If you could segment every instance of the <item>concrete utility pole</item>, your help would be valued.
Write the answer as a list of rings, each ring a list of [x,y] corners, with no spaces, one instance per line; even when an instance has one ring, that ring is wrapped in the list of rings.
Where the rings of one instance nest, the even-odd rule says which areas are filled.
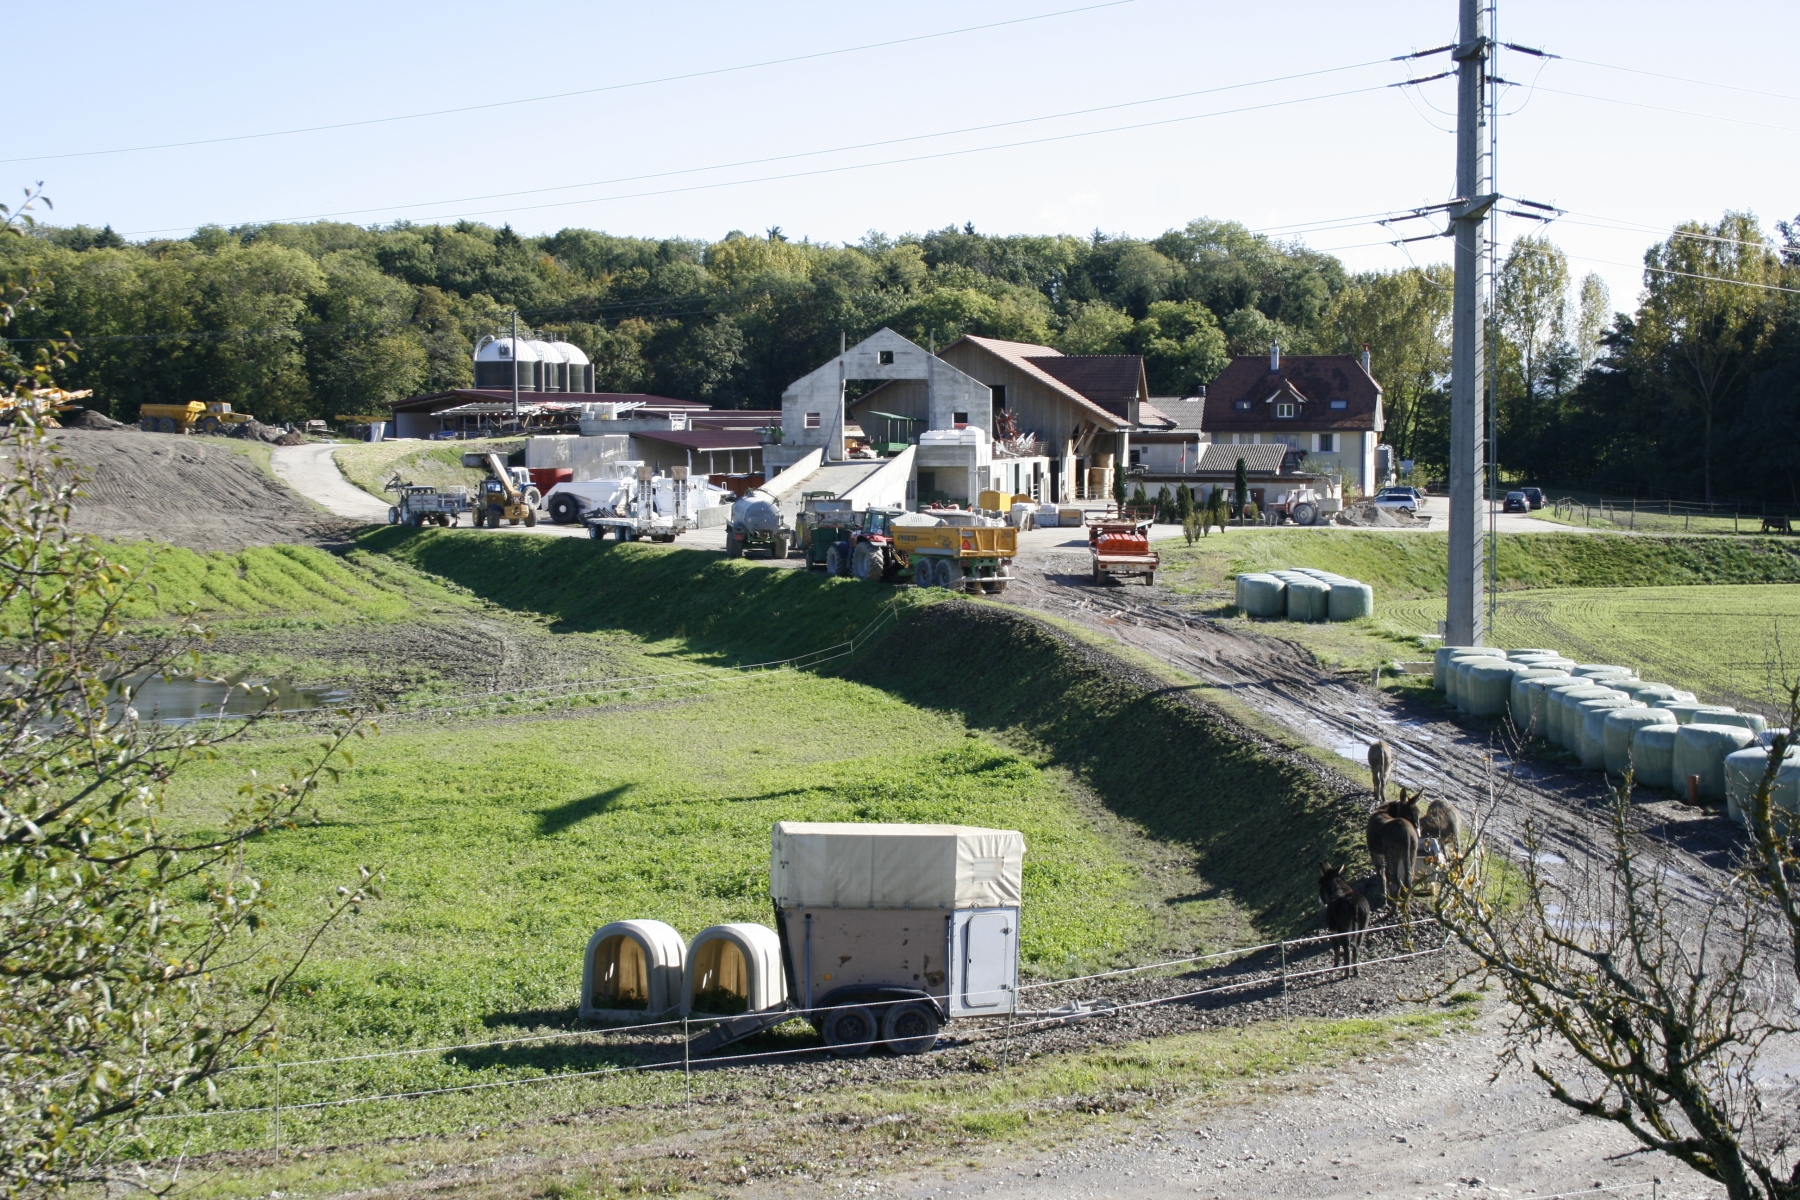
[[[516,427],[520,419],[519,376],[519,365],[520,361],[518,331],[517,310],[512,313],[511,325],[512,379],[512,419]]]
[[[1479,502],[1484,491],[1485,459],[1482,431],[1485,317],[1480,285],[1483,224],[1497,197],[1483,193],[1481,153],[1491,45],[1482,25],[1482,0],[1460,0],[1460,34],[1453,54],[1458,64],[1457,204],[1451,211],[1454,251],[1453,339],[1449,482],[1450,500],[1446,646],[1480,646],[1486,634],[1482,590],[1485,549]]]

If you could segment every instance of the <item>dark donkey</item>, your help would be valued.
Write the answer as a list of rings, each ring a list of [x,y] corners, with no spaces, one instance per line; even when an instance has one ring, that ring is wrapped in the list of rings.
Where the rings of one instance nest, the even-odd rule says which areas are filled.
[[[1370,814],[1366,834],[1366,843],[1376,871],[1383,881],[1384,896],[1390,899],[1405,894],[1411,890],[1419,840],[1418,829],[1422,816],[1416,802],[1421,792],[1408,793],[1402,787],[1401,800],[1389,803]]]
[[[1371,910],[1367,899],[1351,886],[1338,866],[1322,862],[1319,883],[1320,900],[1325,905],[1327,925],[1334,936],[1330,939],[1333,956],[1333,967],[1345,967],[1346,977],[1359,975],[1358,957],[1365,932],[1371,922]]]

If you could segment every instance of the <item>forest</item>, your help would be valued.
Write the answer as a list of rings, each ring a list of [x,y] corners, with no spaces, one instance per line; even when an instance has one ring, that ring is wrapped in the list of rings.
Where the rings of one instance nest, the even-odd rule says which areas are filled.
[[[1429,474],[1441,474],[1447,451],[1450,270],[1441,264],[1353,274],[1331,255],[1254,234],[1238,223],[1201,219],[1157,237],[992,235],[967,226],[838,246],[788,238],[779,228],[708,241],[622,237],[576,228],[537,238],[477,223],[367,228],[337,222],[201,228],[188,238],[128,243],[109,228],[41,226],[0,246],[0,282],[30,291],[12,330],[19,341],[68,338],[76,345],[63,385],[95,390],[94,406],[126,420],[145,402],[224,400],[269,422],[375,413],[402,397],[471,383],[474,340],[504,330],[516,310],[523,330],[576,343],[594,360],[599,390],[650,392],[728,407],[776,407],[783,387],[853,340],[885,325],[921,343],[972,333],[1051,345],[1067,353],[1142,353],[1154,395],[1190,394],[1239,353],[1263,353],[1274,340],[1290,353],[1352,353],[1366,343],[1386,397],[1387,442]],[[1564,254],[1545,236],[1516,240],[1498,272],[1491,338],[1498,460],[1507,479],[1655,498],[1728,498],[1800,505],[1794,450],[1800,400],[1800,224],[1779,223],[1770,237],[1751,214],[1726,213],[1718,223],[1687,222],[1645,253],[1645,287],[1633,312],[1615,311],[1599,277],[1573,280]]]

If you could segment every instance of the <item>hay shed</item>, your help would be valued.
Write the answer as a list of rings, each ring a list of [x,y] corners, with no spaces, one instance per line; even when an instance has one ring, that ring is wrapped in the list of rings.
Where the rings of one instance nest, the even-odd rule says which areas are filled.
[[[781,1008],[787,1000],[779,937],[772,929],[753,923],[733,923],[712,926],[699,933],[688,946],[679,1007],[685,1016],[735,1016]]]
[[[601,927],[589,940],[584,961],[583,985],[579,1014],[583,1020],[651,1020],[679,1008],[686,951],[680,933],[665,923],[653,920],[624,920]]]

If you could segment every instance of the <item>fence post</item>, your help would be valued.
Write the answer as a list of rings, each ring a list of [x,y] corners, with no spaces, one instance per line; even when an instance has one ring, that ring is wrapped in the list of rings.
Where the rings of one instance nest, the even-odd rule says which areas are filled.
[[[691,1105],[691,1067],[689,1027],[689,1017],[684,1014],[682,1023],[683,1027],[683,1055],[685,1102]]]
[[[274,1092],[273,1115],[274,1143],[274,1158],[278,1165],[281,1154],[281,1129],[280,1120],[281,1098],[281,1083],[280,1060],[277,1056],[274,1066]]]
[[[1281,990],[1284,995],[1287,990],[1287,951],[1285,939],[1280,944],[1280,962]]]

